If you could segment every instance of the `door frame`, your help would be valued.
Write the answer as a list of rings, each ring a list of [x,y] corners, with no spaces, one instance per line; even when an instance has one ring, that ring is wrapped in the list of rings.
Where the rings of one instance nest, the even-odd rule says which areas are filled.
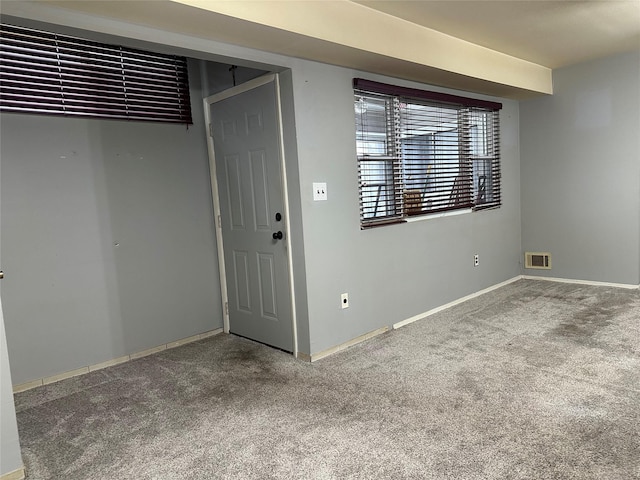
[[[290,296],[290,303],[292,323],[293,353],[294,357],[298,358],[298,348],[296,310],[296,301],[294,285],[293,260],[292,253],[290,215],[285,156],[280,82],[278,73],[270,73],[204,98],[204,114],[210,173],[211,187],[219,269],[219,274],[223,307],[223,331],[228,334],[230,330],[230,322],[228,304],[228,291],[226,279],[226,269],[224,259],[224,251],[219,193],[214,144],[211,127],[211,106],[215,103],[264,85],[273,82],[275,86],[276,102],[276,110],[280,164],[280,171],[284,209],[283,210],[286,230],[287,233],[284,238],[287,252],[286,256]]]

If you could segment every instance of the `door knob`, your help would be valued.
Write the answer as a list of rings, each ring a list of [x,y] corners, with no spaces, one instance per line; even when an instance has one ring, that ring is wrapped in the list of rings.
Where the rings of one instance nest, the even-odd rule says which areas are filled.
[[[283,233],[280,231],[276,232],[274,232],[273,235],[272,234],[274,240],[278,240],[283,238]]]
[[[4,272],[2,271],[0,271],[0,279],[3,279],[4,277]]]

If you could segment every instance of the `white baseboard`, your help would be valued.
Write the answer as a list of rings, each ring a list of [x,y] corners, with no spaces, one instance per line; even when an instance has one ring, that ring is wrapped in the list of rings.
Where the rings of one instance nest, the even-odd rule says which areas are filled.
[[[25,478],[25,469],[26,468],[22,467],[21,468],[14,470],[14,471],[3,474],[0,475],[0,480],[24,480]]]
[[[120,357],[96,364],[88,367],[90,372],[117,365],[131,360],[131,355],[126,355],[121,357]]]
[[[70,371],[43,378],[42,381],[44,385],[57,382],[65,379],[70,378],[88,373],[89,373],[89,366],[84,367]]]
[[[597,286],[612,287],[616,288],[633,289],[639,289],[640,285],[628,284],[606,282],[583,280],[548,277],[544,276],[522,275],[521,278],[531,280],[538,280],[554,282],[586,285]]]
[[[134,353],[130,355],[130,360],[134,360],[148,356],[166,350],[168,344],[164,344],[157,346],[138,352]]]
[[[553,282],[577,284],[609,287],[629,289],[639,289],[640,285],[605,282],[571,279],[558,278],[541,276],[521,275],[513,278],[448,303],[428,311],[409,318],[394,324],[392,329],[396,329],[439,312],[447,309],[481,295],[502,287],[506,285],[522,279],[548,281]]]
[[[45,377],[28,382],[13,386],[13,393],[18,393],[38,387],[98,370],[123,363],[141,358],[164,350],[173,348],[200,340],[219,334],[223,332],[223,328],[219,328],[176,341],[161,345],[103,362],[47,377]],[[3,476],[0,480],[6,480]]]
[[[297,352],[296,358],[299,360],[306,362],[311,362],[312,360],[311,355],[301,352]]]
[[[465,302],[471,299],[497,289],[521,279],[521,276],[517,276],[510,279],[466,296],[458,299],[425,312],[411,317],[396,323],[392,325],[394,330],[412,323],[454,306]]]
[[[309,361],[314,362],[348,348],[359,343],[360,343],[389,331],[389,327],[385,326],[368,333],[359,336],[341,344],[308,356],[301,354],[305,357],[309,357]],[[299,353],[298,358],[303,359]]]

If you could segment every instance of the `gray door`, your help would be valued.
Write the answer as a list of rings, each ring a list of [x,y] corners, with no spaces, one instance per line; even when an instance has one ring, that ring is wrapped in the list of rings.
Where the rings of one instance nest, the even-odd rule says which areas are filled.
[[[287,258],[281,168],[281,159],[275,85],[273,81],[214,103],[210,106],[220,206],[224,256],[227,283],[230,332],[288,351],[293,351],[292,320]]]

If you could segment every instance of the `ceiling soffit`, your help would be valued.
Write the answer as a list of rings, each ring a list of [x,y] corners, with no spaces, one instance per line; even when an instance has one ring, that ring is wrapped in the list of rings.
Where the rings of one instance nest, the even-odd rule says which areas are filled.
[[[88,16],[87,24],[99,24],[101,18],[252,48],[299,58],[303,58],[380,74],[469,91],[511,98],[526,98],[538,94],[552,93],[551,69],[468,42],[346,0],[294,2],[276,0],[231,2],[225,1],[187,0],[152,2],[131,0],[126,2],[95,1],[4,2],[2,13],[87,29],[86,26],[65,22],[65,18]],[[102,33],[121,35],[117,30]],[[65,10],[77,15],[64,15]]]

